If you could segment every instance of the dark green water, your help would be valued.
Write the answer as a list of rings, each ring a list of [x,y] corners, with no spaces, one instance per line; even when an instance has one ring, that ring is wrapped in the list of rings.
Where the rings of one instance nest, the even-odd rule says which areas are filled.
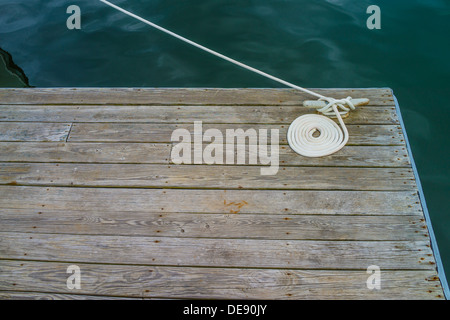
[[[450,110],[450,0],[381,0],[377,1],[323,0],[240,0],[160,0],[138,1],[111,0],[112,2],[167,28],[222,53],[281,78],[305,87],[391,87],[398,98],[423,187],[442,258],[450,279],[450,168],[448,158],[450,154],[449,136]],[[282,87],[278,84],[211,56],[151,28],[95,0],[83,1],[50,0],[46,1],[0,0],[0,47],[11,54],[15,63],[23,69],[31,85],[39,87],[89,87],[93,86],[156,87]],[[381,7],[381,30],[368,30],[366,9],[371,3]],[[66,8],[73,3],[81,8],[81,30],[68,30]],[[6,73],[0,68],[1,86],[18,86],[15,81],[8,82]]]

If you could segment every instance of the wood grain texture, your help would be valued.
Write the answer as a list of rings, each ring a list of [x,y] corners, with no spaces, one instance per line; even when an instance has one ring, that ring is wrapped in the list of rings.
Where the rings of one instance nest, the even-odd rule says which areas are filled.
[[[376,265],[385,270],[435,270],[434,258],[428,240],[416,241],[342,241],[235,239],[149,237],[54,234],[22,234],[2,231],[0,239],[0,254],[3,259],[26,259],[44,261],[56,261],[116,264],[151,265],[182,266],[275,268],[349,270],[358,269],[365,270],[372,265]]]
[[[42,107],[41,105],[0,105],[0,121],[32,122],[93,122],[97,123],[122,122],[145,123],[192,123],[197,120],[206,123],[214,123],[223,124],[227,123],[252,124],[283,124],[288,125],[294,120],[301,115],[315,113],[313,109],[297,106],[224,106],[220,105],[210,106],[144,106],[110,105],[104,106],[92,105],[59,105]],[[381,124],[399,124],[394,106],[378,107],[366,107],[359,107],[345,119],[345,123],[350,125]]]
[[[64,163],[131,163],[154,164],[167,164],[171,163],[172,148],[176,143],[171,144],[143,143],[83,143],[73,142],[69,143],[9,142],[0,142],[0,162],[41,162]],[[284,166],[337,166],[350,167],[354,166],[361,167],[401,167],[410,168],[410,163],[405,146],[347,146],[339,152],[322,158],[311,158],[298,155],[287,146],[280,146],[278,157],[279,165]],[[229,164],[237,164],[237,149],[235,144],[231,152],[226,144],[222,147],[224,151],[223,163],[227,163],[227,158],[231,155],[234,160]],[[257,157],[256,164],[261,163],[257,149],[255,150],[245,145],[244,165],[250,164],[249,157]],[[192,154],[191,159],[193,163],[195,149],[193,144],[191,150]],[[203,156],[203,149],[198,155]],[[208,145],[204,143],[203,148]],[[271,150],[269,145],[269,155]]]
[[[352,168],[334,167],[330,168],[308,167],[280,167],[276,176],[261,176],[261,166],[181,165],[112,164],[50,163],[0,163],[0,184],[61,186],[106,187],[142,187],[165,188],[238,189],[288,189],[311,190],[379,190],[383,191],[416,190],[416,185],[412,169],[404,168]]]
[[[19,142],[0,142],[0,161],[25,162],[41,162],[104,163],[169,163],[170,149],[170,144],[132,143],[59,143]]]
[[[399,167],[410,168],[411,166],[407,152],[406,147],[400,146],[347,146],[336,153],[324,157],[316,158],[302,156],[296,153],[288,146],[279,146],[278,155],[279,166],[296,166],[339,167]],[[256,163],[262,163],[259,154],[259,149],[250,147],[250,145],[245,146],[244,152],[238,151],[237,144],[224,144],[223,149],[223,163],[228,163],[228,159],[233,159],[231,164],[239,164],[237,160],[239,153],[245,153],[244,157],[244,164],[251,164],[250,159],[256,159]],[[204,160],[204,148],[208,145],[203,143],[203,150],[197,150],[192,144],[191,149],[191,162],[197,156]],[[170,156],[170,162],[173,163],[172,159],[177,158],[177,153],[172,150],[178,143],[173,142]],[[272,145],[268,145],[268,154],[272,156]]]
[[[426,223],[419,215],[335,215],[331,217],[326,215],[258,214],[213,214],[191,213],[169,213],[138,211],[117,211],[92,209],[83,211],[67,210],[52,210],[41,208],[39,209],[3,209],[0,213],[0,231],[7,232],[69,234],[141,236],[160,237],[199,238],[220,238],[307,240],[352,240],[405,241],[409,240],[420,241],[427,237]]]
[[[157,123],[74,123],[67,141],[74,142],[136,142],[171,143],[171,137],[174,130],[179,129],[185,129],[192,133],[192,139],[195,133],[193,124]],[[399,126],[395,125],[348,125],[347,128],[349,132],[349,141],[347,145],[371,145],[376,146],[381,145],[388,146],[392,145],[405,146],[404,139]],[[211,141],[207,130],[212,129],[217,129],[225,135],[227,129],[235,130],[240,129],[244,130],[253,129],[259,132],[260,129],[266,129],[270,140],[270,136],[271,130],[279,130],[279,141],[280,145],[287,145],[287,135],[288,125],[249,124],[204,124],[203,127],[202,137],[209,139],[205,141]]]
[[[366,282],[369,275],[365,270],[296,270],[292,269],[278,270],[274,269],[210,268],[150,266],[78,264],[82,277],[81,289],[77,292],[83,295],[122,296],[138,298],[162,298],[166,297],[188,299],[295,299],[410,299],[444,299],[435,272],[426,270],[416,271],[399,271],[381,270],[381,290],[367,290]],[[23,296],[20,290],[36,291],[45,288],[55,294],[50,297],[78,299],[78,295],[73,297],[66,286],[68,263],[21,261],[1,260],[0,265],[0,290],[11,290],[7,294],[0,292],[0,296]],[[39,297],[43,294],[30,292],[26,297],[33,296]]]
[[[169,89],[147,88],[63,88],[55,89],[47,88],[0,89],[0,101],[4,104],[95,104],[124,104],[129,105],[133,104],[156,105],[209,105],[213,104],[224,105],[301,105],[304,100],[316,100],[315,97],[297,90],[289,89],[213,89],[179,88]],[[394,105],[391,88],[374,88],[372,89],[311,89],[320,94],[338,99],[350,96],[354,98],[369,98],[372,105]]]
[[[35,187],[12,186],[0,186],[0,208],[21,209],[88,210],[93,209],[111,211],[133,211],[201,213],[223,213],[296,214],[346,214],[350,215],[361,214],[381,214],[406,215],[423,214],[417,192],[409,191],[312,191],[268,190],[210,190],[188,189],[140,189],[106,188]]]
[[[105,296],[97,295],[69,294],[62,294],[50,292],[47,293],[43,292],[37,292],[15,291],[0,291],[0,299],[3,300],[58,300],[56,301],[65,300],[121,300],[135,300],[140,298],[124,297]],[[147,300],[152,298],[144,298]],[[28,290],[26,287],[24,290]],[[42,290],[43,286],[40,290]]]
[[[46,142],[51,141],[55,142],[62,141],[66,141],[68,137],[72,124],[70,123],[52,123],[8,122],[0,122],[0,141],[25,141]]]

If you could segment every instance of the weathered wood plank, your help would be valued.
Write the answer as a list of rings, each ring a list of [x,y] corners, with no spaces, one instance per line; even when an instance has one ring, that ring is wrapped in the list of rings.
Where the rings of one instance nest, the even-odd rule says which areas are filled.
[[[404,168],[351,168],[335,167],[329,168],[307,167],[281,167],[275,176],[261,176],[261,166],[228,166],[212,165],[208,166],[190,165],[170,165],[118,164],[71,164],[63,163],[59,164],[33,163],[0,163],[0,184],[62,186],[109,187],[146,187],[169,188],[195,188],[206,189],[210,188],[231,189],[257,189],[338,190],[413,190],[417,189],[412,169]]]
[[[10,104],[122,104],[175,105],[183,104],[188,105],[209,105],[213,104],[224,105],[299,105],[305,100],[313,100],[317,98],[298,90],[288,89],[236,89],[180,88],[168,89],[146,88],[51,88],[28,88],[24,89],[0,89],[0,102]],[[356,98],[369,98],[372,105],[393,105],[392,90],[387,88],[373,88],[371,89],[311,89],[320,94],[337,98],[345,98],[349,96]]]
[[[279,146],[278,155],[279,166],[296,166],[339,167],[399,167],[410,168],[411,166],[407,152],[406,147],[402,146],[346,146],[334,154],[328,156],[317,158],[305,157],[296,153],[288,146]],[[237,155],[243,151],[238,151],[235,143],[233,151],[233,145],[224,144],[223,151],[223,164],[233,161],[227,159],[234,159],[234,164],[239,165]],[[250,148],[248,144],[245,148],[244,164],[249,165],[251,159],[256,159],[257,164],[261,162],[258,148]],[[209,143],[203,143],[203,150],[197,149],[192,145],[191,161],[193,162],[196,156],[203,160],[204,149]],[[173,159],[177,159],[179,157],[177,153],[173,151],[173,147],[179,143],[173,142],[170,156],[170,163],[174,163]],[[268,144],[268,154],[272,155],[272,145]],[[274,165],[274,156],[272,156],[272,160],[269,165]]]
[[[325,241],[303,240],[225,239],[196,238],[145,237],[51,234],[26,234],[2,232],[0,239],[0,257],[4,259],[25,259],[45,261],[76,261],[82,263],[109,263],[118,264],[123,263],[141,265],[166,265],[191,266],[277,268],[320,269],[366,269],[371,265],[376,265],[385,270],[435,270],[434,258],[428,241]]]
[[[381,269],[381,290],[368,290],[366,283],[369,275],[365,271],[287,270],[259,269],[224,269],[210,268],[145,266],[76,264],[80,267],[82,286],[77,292],[84,295],[123,296],[139,298],[157,297],[211,299],[334,299],[443,299],[443,292],[435,272],[431,271],[391,271]],[[14,290],[6,293],[13,296],[22,296],[21,290],[33,291],[44,290],[55,292],[52,298],[64,298],[73,293],[66,288],[68,263],[47,263],[28,261],[8,261],[2,260],[0,264],[0,290]]]
[[[425,220],[417,215],[412,216],[388,215],[344,216],[296,215],[250,214],[206,214],[117,211],[91,209],[87,211],[61,210],[50,210],[43,208],[37,209],[1,209],[0,214],[0,231],[8,232],[75,234],[176,237],[183,238],[228,238],[261,239],[310,240],[375,240],[379,241],[398,240],[420,241],[424,239],[427,233]]]
[[[166,164],[171,163],[171,152],[172,146],[168,144],[150,143],[85,143],[71,142],[67,143],[11,142],[0,142],[0,162],[53,162],[62,163],[66,162],[73,163],[131,163],[154,164]],[[363,167],[402,167],[409,168],[410,164],[405,146],[346,146],[337,153],[321,158],[311,158],[298,155],[287,146],[280,146],[278,160],[280,166],[324,166]],[[258,151],[247,147],[245,149],[245,164],[249,164],[249,157],[256,157],[256,164],[260,163]],[[227,163],[226,158],[231,159],[230,155],[234,152],[224,145],[224,163]],[[235,148],[233,158],[235,162],[230,164],[237,164],[237,149]],[[195,147],[191,147],[192,153]],[[193,153],[190,159],[194,159]]]
[[[192,137],[197,136],[193,124],[153,123],[146,124],[140,123],[74,123],[67,141],[76,142],[139,142],[170,143],[172,134],[177,129],[187,129],[192,135]],[[349,132],[349,141],[347,145],[405,145],[403,136],[400,127],[396,125],[348,125],[347,128]],[[261,129],[266,129],[270,140],[270,136],[271,130],[279,129],[279,142],[282,146],[287,144],[287,135],[288,125],[248,124],[204,124],[201,135],[205,138],[211,138],[207,130],[212,129],[217,129],[225,135],[227,129],[242,129],[246,131],[253,128],[257,133]]]
[[[38,292],[13,291],[0,291],[0,299],[3,300],[134,300],[138,299],[137,297],[133,298],[123,297],[105,296],[98,295],[67,294]],[[41,290],[45,290],[45,286],[41,286]],[[29,290],[28,288],[24,288],[24,290]]]
[[[71,127],[71,123],[45,123],[23,122],[0,122],[0,141],[34,141],[38,142],[53,141],[66,141]]]
[[[15,162],[19,161],[38,162],[64,162],[103,163],[169,163],[169,156],[170,144],[136,143],[56,143],[48,142],[44,143],[34,142],[0,142],[0,161],[10,161]]]
[[[0,121],[9,121],[24,122],[28,121],[39,122],[89,122],[100,123],[109,122],[166,123],[192,123],[197,120],[206,123],[234,123],[243,124],[247,123],[262,124],[289,124],[298,117],[304,114],[311,114],[316,110],[299,106],[182,106],[170,105],[158,106],[148,106],[142,105],[138,106],[110,105],[103,106],[93,105],[51,105],[44,108],[40,105],[0,105]],[[358,125],[371,124],[399,124],[395,111],[395,107],[392,105],[384,107],[359,107],[345,119],[345,123]]]
[[[407,191],[388,192],[384,191],[316,191],[262,190],[209,190],[187,189],[129,189],[107,188],[33,187],[11,186],[0,186],[0,208],[22,209],[87,210],[126,211],[175,212],[217,213],[302,214],[387,214],[400,215],[423,214],[417,192]]]

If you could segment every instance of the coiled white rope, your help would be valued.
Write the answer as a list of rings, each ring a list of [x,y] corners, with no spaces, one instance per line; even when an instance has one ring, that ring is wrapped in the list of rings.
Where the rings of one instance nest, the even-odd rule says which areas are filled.
[[[311,114],[301,116],[294,120],[288,130],[287,138],[290,146],[294,151],[301,155],[308,157],[318,157],[330,155],[342,149],[347,143],[349,138],[348,131],[343,121],[341,116],[346,114],[351,110],[355,109],[351,96],[346,98],[338,100],[331,98],[322,98],[318,100],[328,102],[324,107],[320,107],[317,111],[328,116],[336,116],[342,129],[333,121],[329,118],[321,115]],[[338,107],[342,109],[342,111],[338,111]],[[349,108],[345,107],[347,104]],[[314,107],[314,104],[310,105]]]
[[[304,92],[319,98],[319,102],[327,101],[329,103],[325,105],[311,103],[310,106],[318,108],[318,111],[327,116],[336,116],[343,130],[343,133],[333,121],[323,116],[317,115],[307,115],[297,118],[291,125],[288,131],[288,142],[291,148],[296,152],[302,155],[310,157],[318,157],[328,155],[341,149],[348,142],[348,132],[342,119],[341,115],[347,114],[350,110],[355,108],[351,97],[339,100],[327,97],[302,87],[293,84],[273,76],[254,68],[228,57],[181,36],[149,21],[105,0],[99,0],[113,8],[161,31],[200,49],[232,63],[241,67],[287,86]],[[319,130],[320,134],[317,138],[313,134]],[[338,111],[338,106],[343,111]]]

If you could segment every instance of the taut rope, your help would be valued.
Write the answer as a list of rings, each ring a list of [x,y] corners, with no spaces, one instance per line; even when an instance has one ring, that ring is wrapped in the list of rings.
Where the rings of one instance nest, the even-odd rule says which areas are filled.
[[[341,115],[346,114],[358,104],[352,102],[352,98],[338,99],[327,97],[302,87],[293,84],[273,76],[235,60],[190,40],[149,21],[105,0],[99,0],[113,8],[161,31],[200,49],[241,67],[287,86],[304,92],[319,98],[320,102],[324,101],[328,102],[325,106],[319,105],[318,111],[328,116],[336,116],[343,130],[343,134],[335,122],[323,116],[317,115],[305,115],[298,118],[292,123],[288,131],[288,141],[291,148],[296,152],[302,155],[312,157],[318,157],[328,155],[341,149],[348,142],[348,132],[342,119]],[[319,136],[314,138],[313,134],[319,130]],[[317,107],[313,103],[309,105],[305,103],[305,106]],[[337,111],[339,107],[344,111]]]

